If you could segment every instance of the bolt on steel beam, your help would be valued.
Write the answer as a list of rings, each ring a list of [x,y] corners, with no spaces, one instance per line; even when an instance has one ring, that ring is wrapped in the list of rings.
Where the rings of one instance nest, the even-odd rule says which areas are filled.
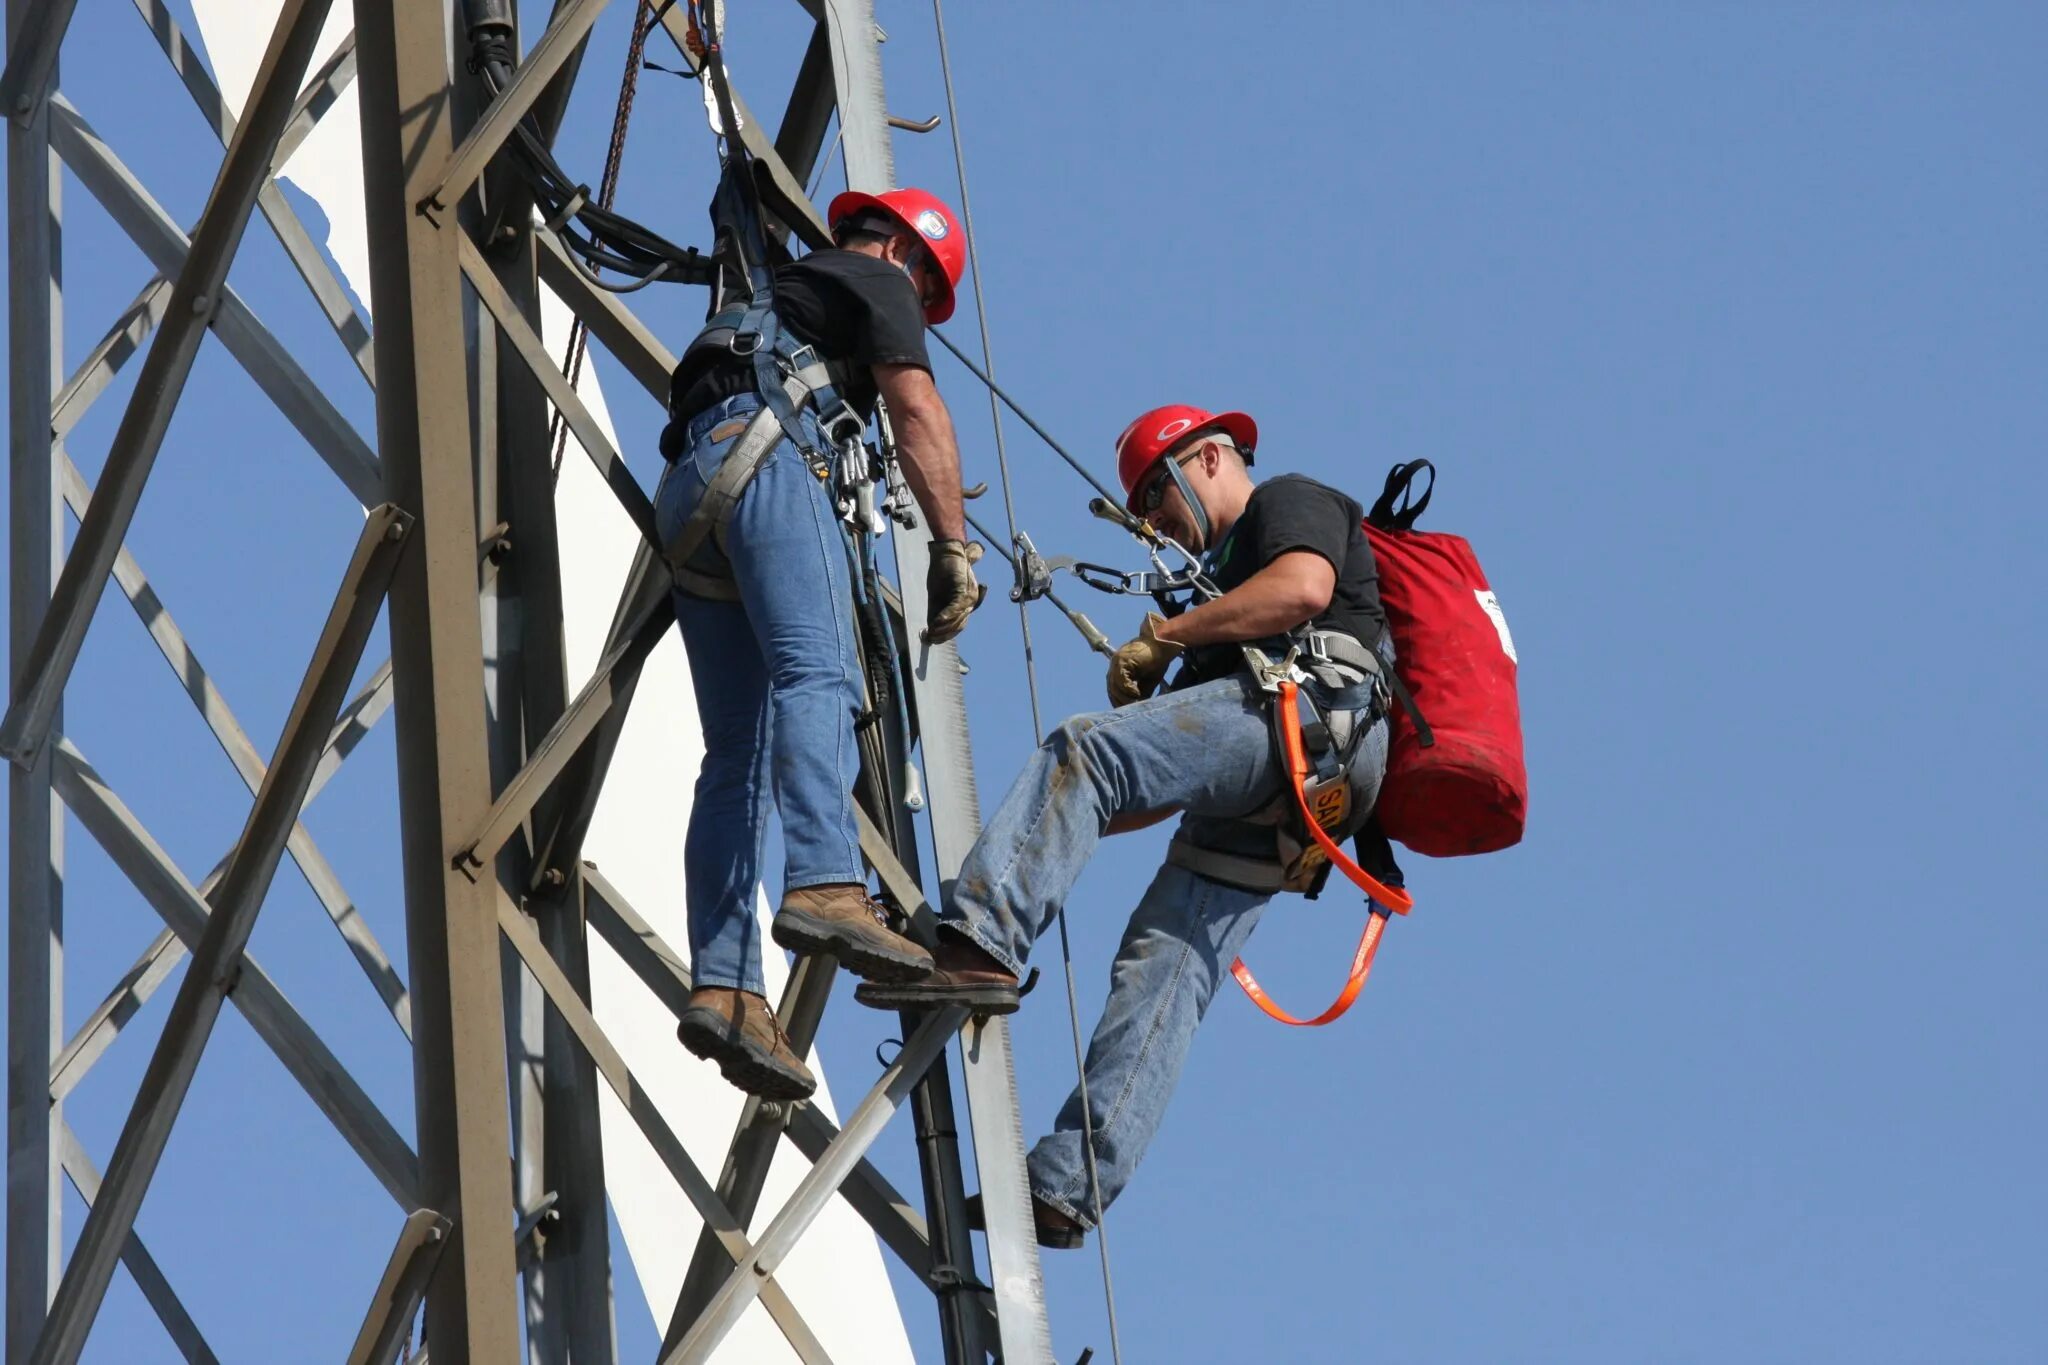
[[[75,9],[76,0],[28,0],[10,5],[11,17],[19,16],[9,26],[9,44],[5,71],[0,73],[0,106],[18,126],[29,126],[55,75],[58,52]]]

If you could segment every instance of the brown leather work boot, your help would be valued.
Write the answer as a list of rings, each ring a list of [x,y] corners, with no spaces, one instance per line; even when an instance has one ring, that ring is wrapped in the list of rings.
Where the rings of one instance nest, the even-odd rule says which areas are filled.
[[[898,982],[920,979],[932,968],[932,955],[920,945],[890,928],[886,909],[860,884],[834,884],[795,889],[786,894],[770,929],[775,943],[799,953],[833,955],[848,969],[865,980]]]
[[[726,987],[701,987],[694,990],[678,1023],[678,1038],[693,1055],[717,1062],[725,1079],[747,1093],[769,1100],[799,1100],[809,1098],[817,1083],[783,1032],[773,1011],[762,996]]]
[[[1035,1238],[1039,1246],[1050,1249],[1063,1250],[1080,1249],[1085,1243],[1086,1227],[1057,1208],[1034,1197],[1033,1206]],[[975,1230],[986,1231],[985,1211],[981,1196],[978,1192],[965,1200],[968,1226]]]
[[[963,1004],[978,1013],[1004,1016],[1019,1009],[1019,979],[983,950],[958,934],[941,930],[932,970],[920,980],[896,983],[865,982],[856,989],[855,1000],[869,1007],[891,1009],[926,1009]]]

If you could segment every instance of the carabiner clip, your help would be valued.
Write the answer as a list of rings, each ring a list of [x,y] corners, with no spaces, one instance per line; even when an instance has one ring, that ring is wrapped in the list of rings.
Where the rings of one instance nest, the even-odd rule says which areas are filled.
[[[1084,562],[1077,562],[1072,567],[1072,572],[1083,583],[1101,592],[1118,595],[1129,595],[1135,591],[1131,586],[1132,576],[1126,572],[1105,566]]]

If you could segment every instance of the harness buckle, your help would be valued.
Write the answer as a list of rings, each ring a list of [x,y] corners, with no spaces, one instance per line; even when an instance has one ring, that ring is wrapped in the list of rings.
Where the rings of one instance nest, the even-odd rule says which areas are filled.
[[[830,410],[818,414],[819,431],[829,445],[840,448],[858,444],[866,429],[866,421],[843,400],[839,400]]]
[[[758,352],[762,344],[762,334],[759,330],[745,331],[735,329],[727,339],[727,348],[731,354],[740,358],[750,358]]]

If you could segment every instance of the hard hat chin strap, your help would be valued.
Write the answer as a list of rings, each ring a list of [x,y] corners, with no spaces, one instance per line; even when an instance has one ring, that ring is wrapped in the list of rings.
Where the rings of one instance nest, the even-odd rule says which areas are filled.
[[[1168,475],[1178,490],[1188,508],[1196,532],[1197,542],[1192,548],[1198,553],[1206,552],[1211,541],[1212,528],[1204,506],[1185,477],[1179,460],[1169,457],[1165,461]]]

